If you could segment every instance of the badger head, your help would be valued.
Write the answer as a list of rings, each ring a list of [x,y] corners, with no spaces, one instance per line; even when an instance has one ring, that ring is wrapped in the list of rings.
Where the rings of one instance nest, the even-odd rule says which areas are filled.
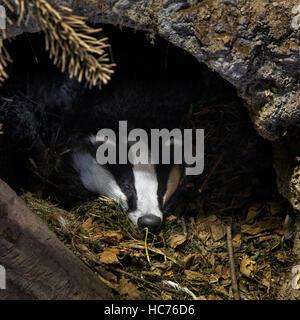
[[[86,189],[96,194],[106,196],[119,203],[128,213],[130,219],[134,225],[141,229],[148,227],[151,232],[155,233],[159,231],[163,220],[163,213],[174,199],[183,179],[183,166],[176,164],[162,164],[140,163],[134,164],[130,163],[122,164],[99,164],[96,155],[96,150],[99,145],[95,136],[90,136],[86,143],[86,147],[74,150],[73,157],[73,166],[78,173],[82,183]]]

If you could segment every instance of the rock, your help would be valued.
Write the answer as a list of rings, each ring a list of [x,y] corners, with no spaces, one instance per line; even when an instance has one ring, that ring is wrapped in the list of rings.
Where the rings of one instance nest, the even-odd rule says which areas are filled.
[[[294,127],[288,129],[288,133],[276,141],[272,143],[273,147],[273,165],[276,171],[277,177],[277,184],[279,192],[286,198],[288,199],[296,211],[300,212],[300,130]]]
[[[238,88],[239,93],[245,100],[254,124],[259,133],[265,138],[273,140],[279,137],[282,129],[292,125],[299,125],[300,113],[299,78],[300,74],[299,27],[299,5],[297,0],[280,1],[255,0],[250,2],[246,0],[206,0],[202,1],[170,0],[165,0],[161,2],[142,0],[130,0],[76,1],[67,0],[58,2],[73,9],[76,14],[84,15],[92,22],[122,25],[151,32],[160,36],[190,53],[199,61],[204,63]],[[25,31],[34,31],[34,25],[30,24],[26,27],[10,27],[7,35],[12,36]]]

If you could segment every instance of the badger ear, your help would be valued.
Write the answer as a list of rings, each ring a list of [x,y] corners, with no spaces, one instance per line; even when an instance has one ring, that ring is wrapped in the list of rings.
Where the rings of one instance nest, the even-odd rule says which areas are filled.
[[[167,139],[162,147],[168,147],[170,151],[170,163],[173,164],[182,164],[183,162],[183,145],[182,141],[181,136],[176,136],[178,137],[171,137],[168,141]]]
[[[163,197],[163,207],[165,206],[168,201],[178,188],[181,183],[183,175],[182,167],[179,165],[174,165],[170,171],[167,182],[166,191]]]
[[[88,151],[93,157],[96,157],[96,155],[98,148],[105,142],[101,141],[97,141],[95,135],[91,135],[85,138],[85,146],[84,150]]]
[[[96,136],[89,136],[89,140],[93,151],[93,155],[95,156],[97,163],[101,165],[108,164],[116,164],[117,149],[116,142],[116,136],[113,130],[105,128],[106,129],[103,129],[99,130]]]

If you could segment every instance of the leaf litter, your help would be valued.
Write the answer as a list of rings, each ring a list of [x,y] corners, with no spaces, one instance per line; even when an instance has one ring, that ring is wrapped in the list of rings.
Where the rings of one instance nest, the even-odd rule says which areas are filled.
[[[82,260],[108,285],[123,299],[187,299],[228,300],[233,299],[231,279],[225,233],[225,224],[215,216],[197,219],[192,218],[187,221],[188,235],[183,235],[181,219],[171,219],[158,235],[148,234],[148,251],[151,263],[149,264],[145,251],[144,234],[133,229],[127,216],[120,207],[115,204],[111,207],[111,201],[103,197],[86,203],[76,208],[72,212],[59,209],[48,200],[40,200],[30,193],[24,193],[23,197],[30,209],[40,215],[63,242]],[[268,217],[264,216],[259,221],[256,216],[250,226],[245,222],[241,227],[241,232],[236,234],[233,238],[234,256],[238,281],[243,289],[241,293],[242,299],[276,299],[276,284],[279,283],[286,265],[292,265],[292,260],[289,254],[290,249],[283,240],[278,217]],[[62,219],[66,221],[64,225],[56,223],[51,217],[54,213],[60,215]]]

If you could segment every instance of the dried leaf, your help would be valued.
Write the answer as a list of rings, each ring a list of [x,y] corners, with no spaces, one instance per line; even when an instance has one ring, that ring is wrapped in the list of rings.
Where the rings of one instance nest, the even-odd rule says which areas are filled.
[[[189,270],[185,270],[184,273],[188,281],[189,280],[196,280],[209,282],[209,278],[206,276],[198,272],[193,271]]]
[[[86,246],[83,244],[76,244],[76,248],[81,251],[84,252],[85,252],[89,251],[87,247],[88,246]]]
[[[186,241],[186,235],[176,234],[175,235],[171,235],[168,240],[168,244],[171,248],[175,249],[178,246],[182,244]]]
[[[222,265],[218,265],[215,269],[215,271],[219,276],[220,277],[224,279],[228,279],[230,276],[230,271],[229,267],[224,266]]]
[[[269,234],[271,235],[261,236],[257,239],[259,240],[257,241],[261,242],[275,239],[279,241],[281,240],[281,237],[279,235],[275,234]]]
[[[209,277],[209,282],[210,284],[217,283],[219,280],[219,276],[215,274],[211,274]]]
[[[206,257],[206,259],[210,264],[212,266],[216,265],[215,264],[215,258],[214,254],[208,253]]]
[[[229,286],[232,282],[231,277],[230,278],[222,280],[221,283],[221,285],[225,287]]]
[[[264,286],[268,288],[269,291],[271,284],[271,268],[270,264],[266,264],[264,267],[264,269],[263,278],[261,282],[263,285]]]
[[[155,269],[151,271],[142,271],[142,275],[144,275],[148,277],[156,278],[160,278],[163,271],[156,268],[157,269]]]
[[[206,222],[210,223],[219,221],[219,220],[216,215],[212,215],[210,216],[205,219],[206,221]]]
[[[276,259],[281,262],[284,263],[288,262],[287,261],[287,257],[281,252],[277,252],[275,255]]]
[[[246,255],[244,255],[240,265],[240,270],[242,274],[248,277],[253,277],[253,276],[255,261],[253,261]]]
[[[173,215],[169,215],[166,219],[166,221],[170,221],[169,222],[173,221],[177,219],[177,217]]]
[[[167,294],[164,290],[163,292],[162,290],[161,295],[162,300],[172,300],[172,296]]]
[[[112,244],[116,244],[120,242],[123,238],[123,234],[119,232],[115,231],[106,231],[102,233],[105,240],[106,241]]]
[[[224,295],[229,296],[229,294],[228,290],[225,290],[227,289],[223,286],[218,286],[217,291],[223,293]]]
[[[93,219],[94,218],[90,217],[81,225],[82,230],[87,231],[89,231],[93,226]]]
[[[204,231],[199,231],[197,235],[200,240],[205,243],[211,236],[211,233],[207,231],[203,230]]]
[[[158,268],[164,270],[169,270],[173,265],[174,264],[170,261],[166,260],[165,261],[161,263],[157,262],[152,266],[151,270],[155,268]]]
[[[254,220],[256,216],[260,213],[261,209],[261,205],[256,204],[256,205],[251,206],[248,210],[248,213],[246,218],[246,222],[251,224]]]
[[[169,271],[163,274],[163,277],[166,278],[173,278],[174,276],[174,274],[172,270]]]
[[[261,221],[258,221],[251,225],[245,224],[243,225],[241,229],[242,233],[246,233],[251,235],[255,235],[265,231],[273,230],[278,228],[279,230],[282,226],[282,225],[279,219],[276,219],[272,218],[274,219],[269,219]]]
[[[121,299],[130,300],[136,300],[140,298],[140,293],[136,286],[131,282],[128,280],[123,276],[122,277],[119,284],[119,291],[121,298]]]
[[[217,267],[216,265],[215,271],[217,274],[221,276],[222,274],[222,270],[223,266],[222,265],[218,265]]]
[[[198,224],[197,229],[197,234],[200,239],[204,242],[206,242],[210,237],[211,236],[214,241],[217,241],[223,238],[226,233],[226,229],[225,228],[221,221],[214,215],[213,215],[201,220],[201,223]]]
[[[120,252],[120,250],[116,248],[105,248],[103,252],[100,255],[100,262],[107,264],[110,264],[119,263],[118,257],[117,256]]]
[[[183,258],[183,263],[184,269],[189,269],[190,267],[193,263],[196,255],[194,254],[189,254]]]
[[[118,279],[116,275],[113,273],[109,271],[105,270],[106,269],[100,266],[96,268],[98,273],[104,278],[107,280],[107,281],[116,283]]]
[[[210,228],[211,234],[214,241],[216,241],[220,240],[225,236],[226,232],[226,230],[223,224],[219,223],[215,223],[210,226]]]
[[[242,243],[241,234],[242,233],[239,233],[235,235],[232,239],[233,242],[235,242],[239,245]]]
[[[220,296],[214,295],[209,295],[207,298],[207,300],[223,300]]]
[[[218,258],[218,260],[219,258],[222,263],[223,261],[228,259],[228,253],[226,252],[222,252],[215,254]]]

